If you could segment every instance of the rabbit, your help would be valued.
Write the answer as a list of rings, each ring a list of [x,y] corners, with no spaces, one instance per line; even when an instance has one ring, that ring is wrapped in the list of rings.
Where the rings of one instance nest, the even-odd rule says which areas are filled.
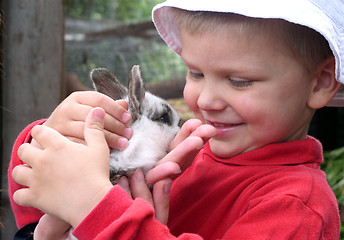
[[[119,176],[125,176],[129,177],[136,169],[141,169],[145,173],[155,166],[156,162],[164,157],[168,152],[170,143],[180,129],[182,122],[177,112],[164,100],[146,91],[141,77],[139,65],[134,65],[131,70],[129,76],[129,88],[124,87],[111,72],[104,68],[97,68],[92,70],[90,74],[95,90],[108,96],[115,100],[122,99],[126,100],[129,105],[129,111],[132,116],[132,120],[129,124],[133,131],[133,135],[129,142],[128,147],[122,151],[111,149],[110,154],[110,181],[115,185]],[[72,233],[73,228],[71,228],[67,239],[72,240],[78,240]]]
[[[141,169],[145,173],[155,166],[156,162],[164,157],[168,151],[170,143],[180,129],[181,119],[175,110],[164,100],[146,91],[144,85],[140,72],[139,65],[134,65],[131,70],[129,76],[129,88],[124,87],[111,72],[104,68],[97,68],[92,70],[90,74],[95,90],[108,96],[115,100],[122,99],[126,100],[129,105],[129,109],[132,119],[129,124],[133,131],[133,135],[129,142],[128,147],[122,151],[111,149],[110,156],[110,180],[114,185],[119,176],[129,176],[137,169]]]

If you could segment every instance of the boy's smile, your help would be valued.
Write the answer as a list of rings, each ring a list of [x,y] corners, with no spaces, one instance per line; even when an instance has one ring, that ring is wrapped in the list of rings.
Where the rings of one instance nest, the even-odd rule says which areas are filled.
[[[218,134],[210,140],[210,146],[213,152],[219,157],[228,158],[238,154],[257,149],[271,143],[282,142],[303,139],[307,136],[308,125],[315,110],[308,107],[308,101],[313,85],[310,75],[306,73],[303,66],[288,50],[286,46],[275,38],[268,32],[261,33],[257,32],[253,33],[239,32],[239,26],[234,24],[225,29],[193,34],[181,29],[181,37],[183,49],[181,55],[184,62],[189,69],[186,79],[186,85],[184,91],[185,100],[197,118],[215,127]]]

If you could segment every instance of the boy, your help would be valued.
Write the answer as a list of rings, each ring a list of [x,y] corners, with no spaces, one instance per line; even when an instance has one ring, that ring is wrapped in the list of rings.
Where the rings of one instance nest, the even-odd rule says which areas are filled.
[[[166,163],[173,161],[183,166],[187,155],[202,145],[202,140],[211,137],[189,167],[175,180],[169,193],[167,183],[149,195],[142,174],[136,172],[129,185],[124,178],[120,186],[111,187],[108,178],[108,150],[102,133],[93,129],[103,129],[104,113],[101,109],[93,109],[86,120],[85,131],[86,147],[68,141],[55,131],[44,127],[35,127],[31,135],[45,150],[26,144],[18,150],[19,157],[32,168],[22,165],[15,167],[12,174],[15,181],[30,188],[16,190],[14,200],[21,205],[35,207],[70,224],[75,228],[74,233],[79,239],[171,239],[175,236],[182,239],[339,239],[339,216],[336,200],[319,165],[322,161],[322,148],[318,141],[307,135],[308,127],[315,110],[325,106],[337,92],[344,78],[341,63],[343,56],[342,38],[344,21],[342,15],[344,2],[329,3],[324,1],[221,1],[171,0],[157,6],[153,11],[153,19],[160,34],[170,47],[179,54],[189,70],[184,91],[185,100],[197,118],[207,127],[196,124],[183,127],[175,142],[180,143],[156,168],[165,166],[165,173],[159,176],[155,168],[145,176],[147,182],[154,183],[177,172],[169,169]],[[195,144],[179,156],[177,149],[188,148],[188,143]],[[163,207],[170,199],[167,227],[163,224],[167,219],[167,207]],[[136,200],[131,199],[123,189],[127,190]],[[69,171],[62,170],[67,163]],[[63,178],[68,179],[68,184],[63,182]],[[154,213],[161,222],[154,219]],[[54,147],[56,140],[59,148]]]

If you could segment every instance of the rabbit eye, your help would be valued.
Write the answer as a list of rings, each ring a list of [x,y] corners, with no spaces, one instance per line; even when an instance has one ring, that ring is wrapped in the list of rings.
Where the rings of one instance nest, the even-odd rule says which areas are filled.
[[[165,124],[169,124],[170,125],[171,124],[171,120],[168,114],[169,113],[164,113],[158,120],[157,118],[158,121]]]

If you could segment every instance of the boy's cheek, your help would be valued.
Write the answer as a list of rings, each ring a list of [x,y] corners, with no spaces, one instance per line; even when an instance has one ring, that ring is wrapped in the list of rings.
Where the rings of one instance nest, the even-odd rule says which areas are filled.
[[[193,112],[195,115],[197,111],[198,113],[198,109],[197,100],[198,98],[197,94],[197,90],[196,88],[192,89],[192,87],[188,84],[186,84],[184,90],[184,99],[186,103]]]
[[[184,94],[184,98],[186,103],[189,107],[191,111],[192,111],[196,119],[197,119],[201,120],[204,125],[205,122],[202,115],[197,103],[197,98],[194,98],[190,97],[190,95],[187,97],[186,98]]]

